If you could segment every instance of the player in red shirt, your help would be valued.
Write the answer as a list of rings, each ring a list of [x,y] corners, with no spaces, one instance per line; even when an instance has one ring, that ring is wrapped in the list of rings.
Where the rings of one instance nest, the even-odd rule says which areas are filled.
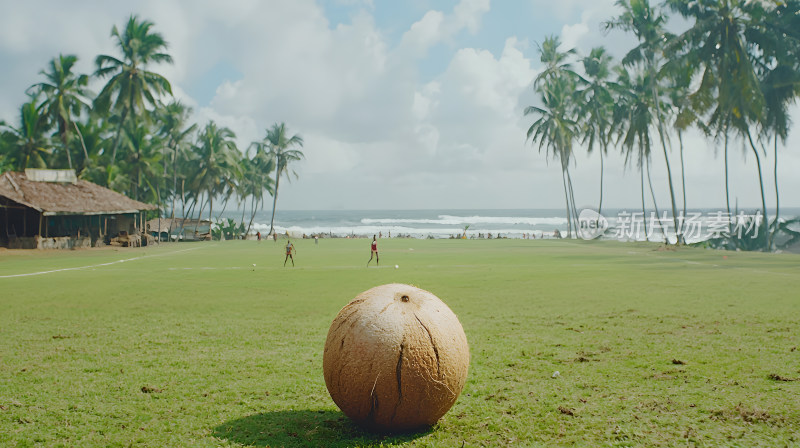
[[[371,253],[370,258],[367,264],[368,267],[371,261],[372,261],[373,257],[374,256],[376,260],[376,265],[379,265],[379,261],[377,245],[376,237],[377,236],[373,235],[373,240],[371,244]]]

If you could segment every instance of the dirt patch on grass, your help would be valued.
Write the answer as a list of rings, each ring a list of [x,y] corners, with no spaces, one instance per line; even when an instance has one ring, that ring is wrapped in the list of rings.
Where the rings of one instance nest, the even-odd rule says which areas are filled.
[[[772,373],[768,375],[769,380],[770,379],[776,381],[790,382],[795,381],[800,381],[800,378],[791,378],[782,376],[778,374]]]
[[[771,415],[767,410],[756,408],[749,408],[740,403],[732,409],[725,409],[715,410],[711,412],[710,419],[714,421],[731,421],[740,420],[749,424],[755,424],[762,423],[779,426],[783,425],[785,421],[783,417]]]

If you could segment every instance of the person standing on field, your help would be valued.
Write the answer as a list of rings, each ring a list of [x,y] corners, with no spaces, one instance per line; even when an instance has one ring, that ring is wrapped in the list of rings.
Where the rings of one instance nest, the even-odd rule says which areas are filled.
[[[371,261],[372,261],[373,257],[374,256],[376,260],[376,265],[379,265],[379,261],[377,245],[376,237],[377,236],[373,235],[373,239],[371,245],[371,253],[370,258],[367,264],[368,267]]]
[[[284,262],[284,268],[286,265],[287,260],[291,259],[292,263],[292,265],[294,268],[293,253],[295,249],[293,245],[289,239],[286,246],[286,256]]]

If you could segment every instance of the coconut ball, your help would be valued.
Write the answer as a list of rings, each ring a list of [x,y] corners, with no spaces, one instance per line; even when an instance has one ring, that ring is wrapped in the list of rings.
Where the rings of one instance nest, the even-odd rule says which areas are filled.
[[[466,381],[470,356],[466,337],[457,316],[438,298],[430,292],[406,284],[387,284],[370,289],[360,294],[340,311],[332,323],[327,336],[323,359],[324,376],[327,388],[333,400],[345,414],[357,423],[379,431],[392,432],[416,430],[432,425],[447,412],[456,401]]]

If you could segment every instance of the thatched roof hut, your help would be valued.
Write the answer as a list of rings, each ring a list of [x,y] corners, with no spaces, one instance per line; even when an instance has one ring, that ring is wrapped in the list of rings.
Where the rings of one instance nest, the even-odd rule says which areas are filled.
[[[156,206],[134,200],[114,191],[75,177],[74,172],[69,170],[37,170],[27,169],[25,173],[17,172],[7,172],[0,175],[0,196],[40,212],[46,216],[57,215],[78,215],[117,214],[138,213],[145,210],[156,210]],[[61,174],[62,171],[73,174],[72,176]],[[55,171],[59,174],[54,176],[49,174]]]
[[[176,218],[155,218],[147,222],[145,227],[146,231],[155,237],[164,240],[195,240],[210,239],[211,220]]]
[[[2,212],[0,219],[0,244],[6,243],[11,247],[63,247],[73,247],[74,242],[62,243],[41,240],[51,238],[89,238],[93,244],[120,233],[138,233],[142,227],[142,212],[157,209],[155,206],[131,199],[121,194],[87,181],[78,179],[72,170],[39,170],[27,169],[23,172],[7,172],[0,175],[0,208]],[[27,238],[33,241],[15,241],[20,238]]]

